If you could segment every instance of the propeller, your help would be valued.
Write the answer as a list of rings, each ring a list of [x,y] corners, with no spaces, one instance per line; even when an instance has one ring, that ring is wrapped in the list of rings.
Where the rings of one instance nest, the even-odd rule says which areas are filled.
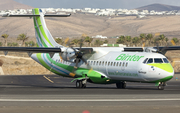
[[[73,74],[78,68],[78,64],[81,60],[86,64],[88,69],[91,69],[91,67],[88,63],[87,61],[83,56],[88,53],[81,52],[83,51],[82,50],[83,40],[81,38],[80,42],[80,46],[79,51],[78,51],[72,47],[70,47],[74,50],[75,54],[75,55],[70,58],[74,58],[75,56],[75,60],[73,61],[75,61],[75,65],[73,71],[72,70]]]
[[[66,44],[69,48],[66,49],[66,56],[65,60],[72,63],[75,63],[75,65],[72,71],[72,73],[69,73],[71,74],[69,75],[74,77],[75,76],[75,72],[78,68],[78,65],[80,61],[83,61],[86,65],[88,70],[89,68],[91,72],[92,69],[90,65],[89,65],[87,61],[84,57],[84,55],[93,52],[89,49],[85,50],[85,53],[84,51],[83,53],[84,50],[82,50],[83,42],[82,38],[80,41],[80,47],[77,49],[73,48],[70,44],[69,38],[67,39],[66,40]],[[70,57],[67,55],[70,54],[72,53],[67,51],[72,51],[73,50],[74,51],[74,55]],[[72,62],[72,59],[74,59],[74,62]]]

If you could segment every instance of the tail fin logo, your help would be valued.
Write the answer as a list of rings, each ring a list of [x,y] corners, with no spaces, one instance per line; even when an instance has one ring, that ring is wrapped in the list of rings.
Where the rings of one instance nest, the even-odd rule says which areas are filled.
[[[39,12],[42,12],[41,8],[40,10],[39,8]]]

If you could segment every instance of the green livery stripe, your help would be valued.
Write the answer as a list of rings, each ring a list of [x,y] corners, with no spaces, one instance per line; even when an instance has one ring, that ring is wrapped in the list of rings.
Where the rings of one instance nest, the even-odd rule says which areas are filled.
[[[56,62],[50,58],[49,54],[46,54],[46,56],[50,62],[51,62],[56,66],[60,67],[71,72],[73,71],[74,67],[72,66],[66,65],[59,63]]]
[[[41,36],[38,28],[35,20],[35,16],[34,18],[33,16],[35,29],[38,35],[38,36],[40,39],[44,47],[48,47],[44,41],[43,40]],[[38,16],[37,18],[39,18]]]
[[[74,66],[67,65],[60,63],[57,62],[50,58],[49,54],[46,54],[46,56],[50,62],[52,62],[54,66],[60,67],[64,69],[65,70],[70,71],[68,72],[72,72],[74,68]],[[88,70],[90,69],[81,68],[79,68],[75,71],[77,71],[77,76],[81,75],[78,73],[83,72],[91,72]],[[88,73],[90,74],[92,73]]]
[[[39,47],[38,43],[36,43],[36,46]]]
[[[49,66],[45,63],[41,56],[42,53],[38,53],[37,56],[38,59],[41,64],[47,69],[51,71],[56,74],[61,75],[63,75],[58,72],[54,70]]]
[[[173,78],[173,76],[170,76],[166,77],[162,79],[154,81],[149,82],[151,83],[164,82],[165,82]]]
[[[173,73],[174,70],[173,69],[170,63],[150,63],[152,64],[148,64],[148,65],[156,67],[171,73]]]
[[[38,15],[39,13],[39,8],[34,8],[34,13]]]
[[[48,43],[53,47],[54,47],[51,43],[50,41],[46,35],[46,34],[42,25],[42,23],[40,17],[36,17],[37,22],[40,30],[43,36]],[[39,15],[39,9],[37,8],[33,9],[35,10],[35,14]]]

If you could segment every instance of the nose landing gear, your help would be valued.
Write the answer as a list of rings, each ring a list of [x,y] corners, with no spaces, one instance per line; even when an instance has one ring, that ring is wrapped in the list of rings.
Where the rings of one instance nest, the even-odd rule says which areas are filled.
[[[166,86],[166,83],[164,82],[159,82],[158,89],[160,90],[164,90],[164,86]]]

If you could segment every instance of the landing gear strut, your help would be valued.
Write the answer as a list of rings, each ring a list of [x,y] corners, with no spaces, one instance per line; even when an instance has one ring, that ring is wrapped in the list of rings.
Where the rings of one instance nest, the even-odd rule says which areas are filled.
[[[126,82],[124,81],[120,81],[122,82],[116,83],[116,87],[119,89],[125,89],[126,87]]]
[[[86,88],[86,84],[87,80],[77,80],[76,83],[76,88]]]
[[[160,82],[158,86],[159,91],[160,90],[164,90],[164,86],[166,86],[166,83],[162,82]]]

